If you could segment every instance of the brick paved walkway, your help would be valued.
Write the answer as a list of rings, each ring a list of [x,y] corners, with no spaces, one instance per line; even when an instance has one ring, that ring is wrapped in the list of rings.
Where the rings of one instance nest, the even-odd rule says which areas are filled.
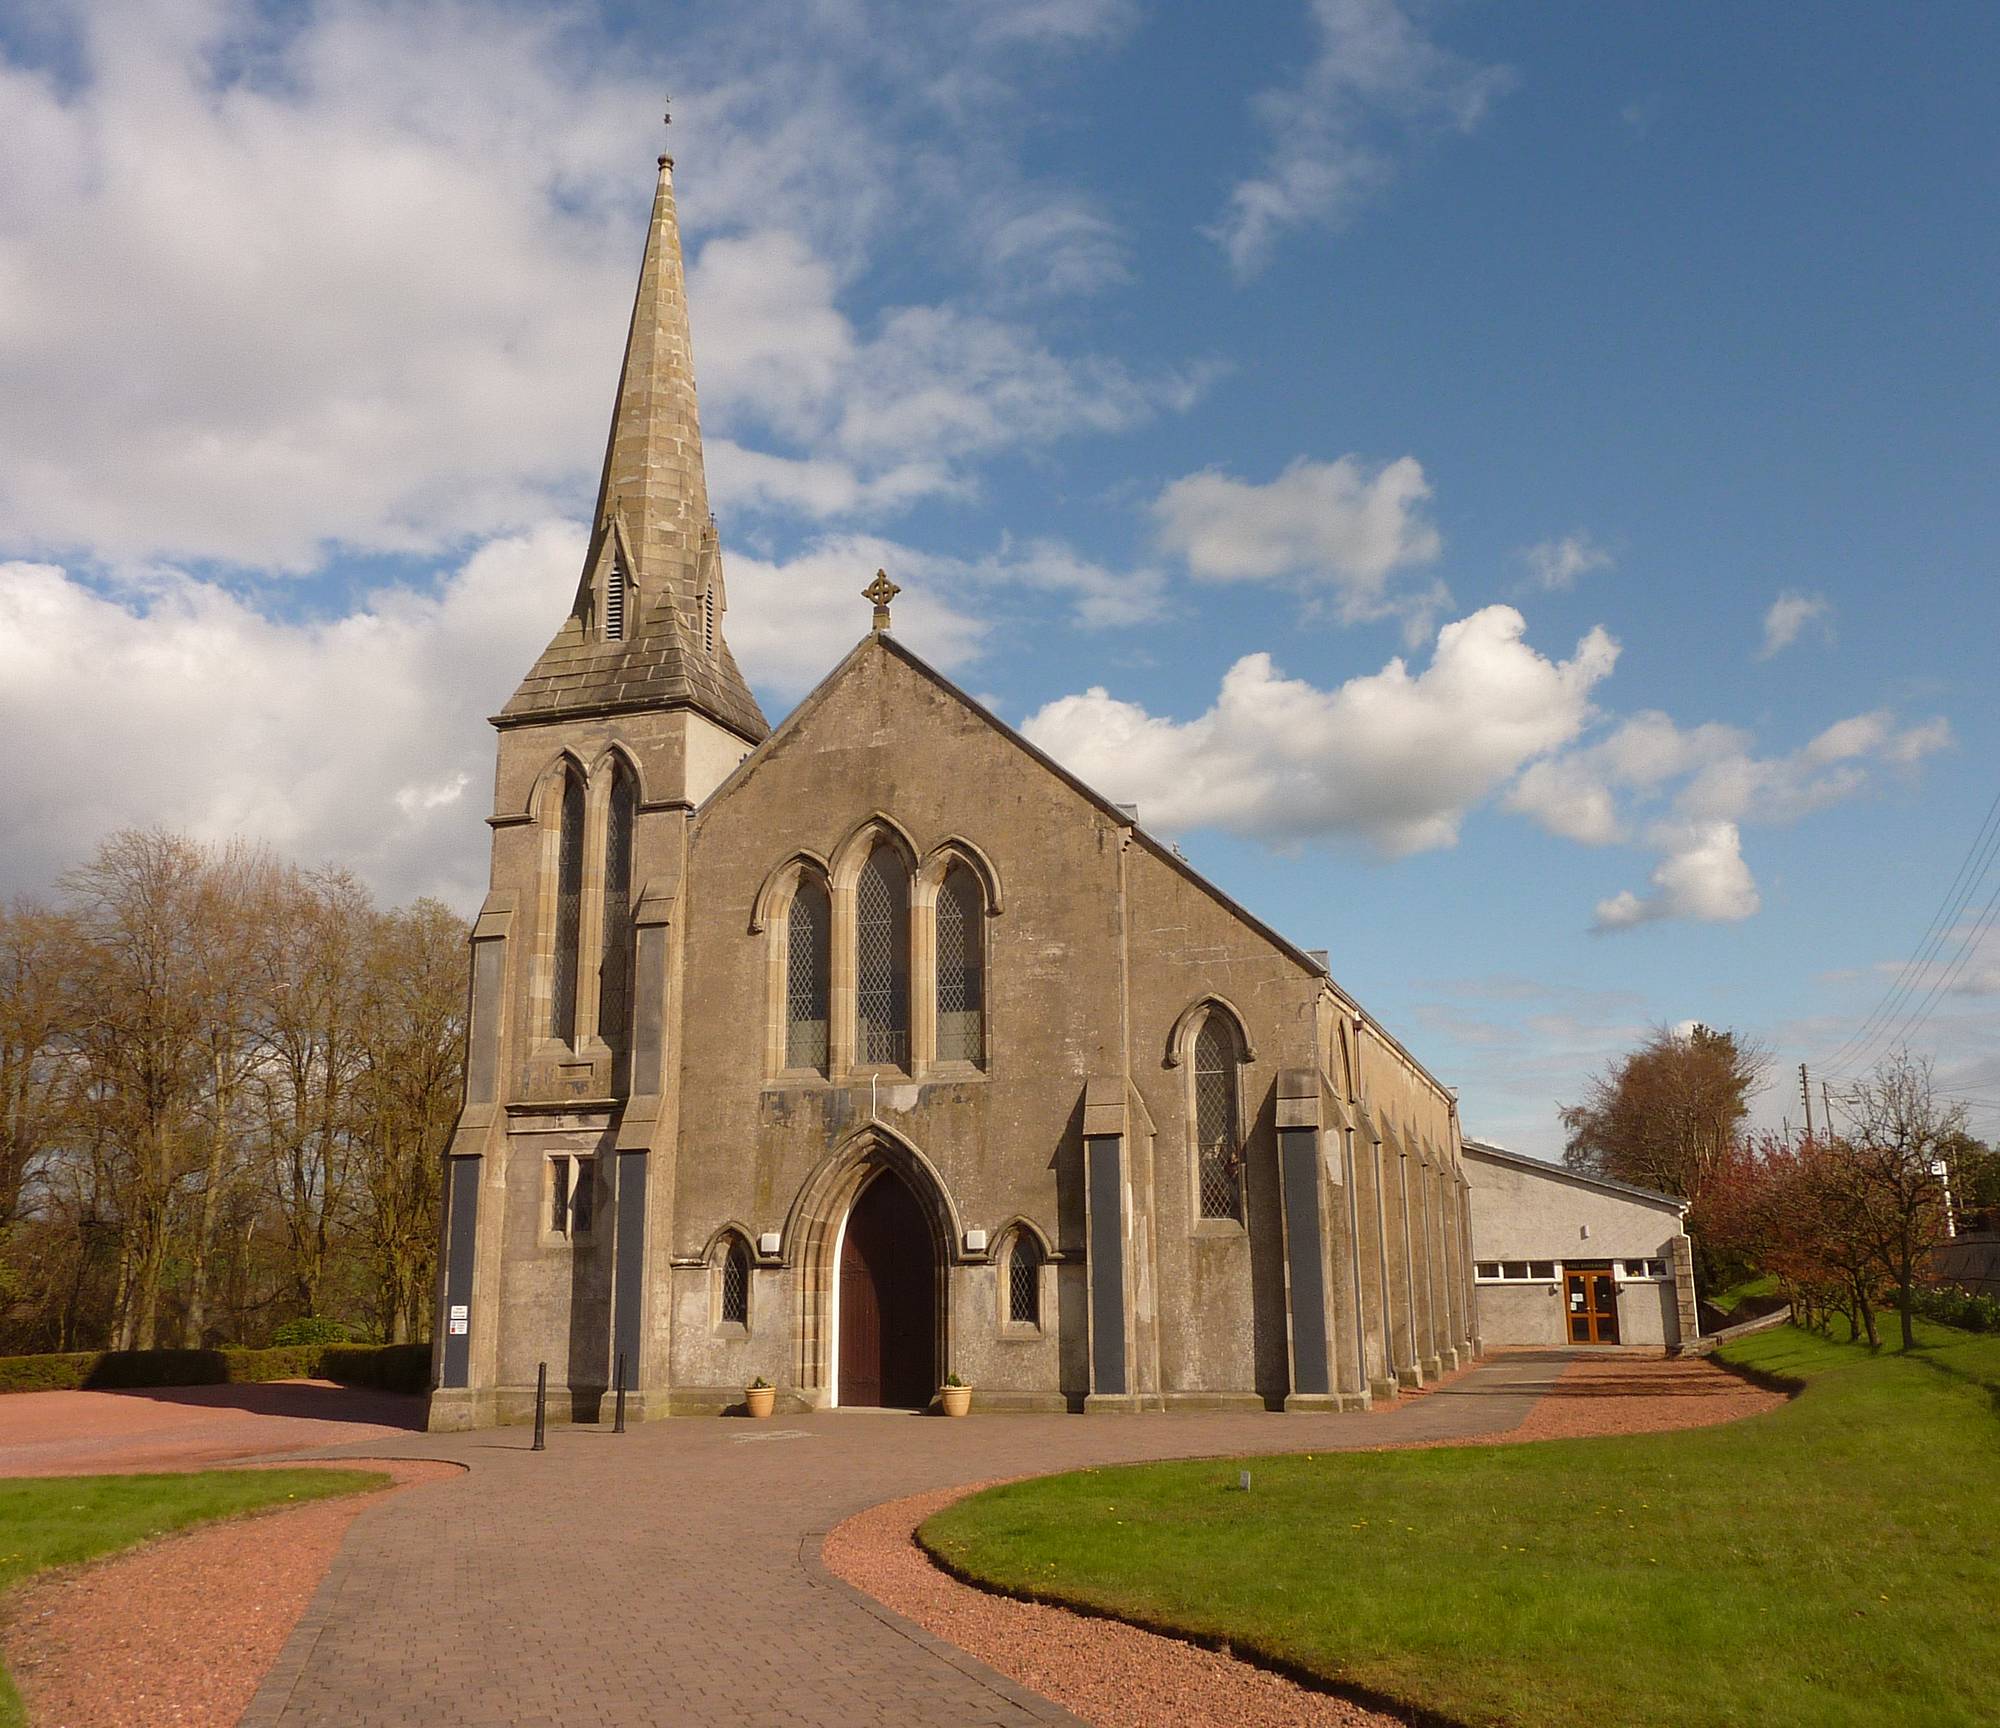
[[[315,1600],[243,1720],[244,1728],[392,1728],[449,1721],[461,1728],[704,1723],[1021,1725],[1075,1720],[830,1577],[817,1562],[822,1533],[845,1516],[885,1499],[959,1482],[1150,1458],[1242,1452],[1351,1449],[1471,1437],[1513,1427],[1561,1372],[1564,1356],[1504,1356],[1393,1410],[1374,1415],[935,1418],[855,1411],[768,1420],[676,1420],[636,1427],[623,1437],[589,1428],[551,1430],[546,1453],[531,1453],[525,1429],[407,1438],[395,1455],[457,1458],[472,1467],[461,1480],[409,1490],[359,1518]],[[381,1444],[342,1449],[382,1456]]]

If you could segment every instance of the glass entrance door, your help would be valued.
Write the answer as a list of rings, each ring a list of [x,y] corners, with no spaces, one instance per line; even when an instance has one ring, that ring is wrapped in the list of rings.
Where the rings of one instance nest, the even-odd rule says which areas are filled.
[[[1619,1335],[1615,1280],[1609,1268],[1602,1270],[1565,1270],[1566,1312],[1569,1342],[1573,1344],[1618,1344]]]

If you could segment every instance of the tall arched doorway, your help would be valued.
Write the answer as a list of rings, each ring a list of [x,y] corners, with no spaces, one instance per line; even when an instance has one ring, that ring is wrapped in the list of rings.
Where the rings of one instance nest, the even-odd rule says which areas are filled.
[[[915,1197],[900,1177],[886,1170],[869,1181],[851,1208],[842,1240],[839,1273],[838,1347],[839,1357],[838,1398],[841,1405],[924,1408],[936,1389],[937,1285],[931,1226]]]

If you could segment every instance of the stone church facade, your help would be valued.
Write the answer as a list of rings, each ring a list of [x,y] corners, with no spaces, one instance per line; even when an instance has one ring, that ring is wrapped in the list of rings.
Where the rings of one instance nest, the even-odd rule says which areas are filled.
[[[777,729],[769,729],[727,646],[722,561],[707,503],[670,160],[663,158],[589,548],[570,614],[499,716],[490,891],[473,930],[465,1106],[448,1153],[430,1426],[449,1429],[524,1418],[544,1363],[556,1413],[595,1420],[622,1376],[630,1416],[722,1411],[760,1376],[791,1406],[925,1405],[950,1372],[990,1411],[1352,1407],[1422,1383],[1479,1350],[1461,1140],[1453,1096],[1332,981],[1323,953],[1297,948],[1199,876],[1170,848],[958,690],[893,637],[886,579],[871,587],[875,627]]]

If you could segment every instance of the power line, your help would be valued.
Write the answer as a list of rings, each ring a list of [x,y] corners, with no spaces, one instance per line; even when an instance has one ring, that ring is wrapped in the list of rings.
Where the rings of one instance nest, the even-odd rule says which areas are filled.
[[[1969,901],[1977,893],[2000,850],[2000,792],[1996,794],[1917,947],[1866,1018],[1835,1051],[1815,1065],[1829,1072],[1845,1064],[1857,1068],[1863,1065],[1860,1059],[1880,1041],[1880,1033],[1908,1000]]]
[[[1877,1034],[1868,1049],[1884,1043],[1891,1049],[1908,1042],[1909,1037],[1929,1018],[1939,1000],[1953,985],[1982,945],[2000,913],[2000,885],[1996,887],[1960,943],[1954,959],[1932,985],[1928,993],[1890,1032]],[[1869,1050],[1865,1050],[1856,1057],[1857,1066]]]

